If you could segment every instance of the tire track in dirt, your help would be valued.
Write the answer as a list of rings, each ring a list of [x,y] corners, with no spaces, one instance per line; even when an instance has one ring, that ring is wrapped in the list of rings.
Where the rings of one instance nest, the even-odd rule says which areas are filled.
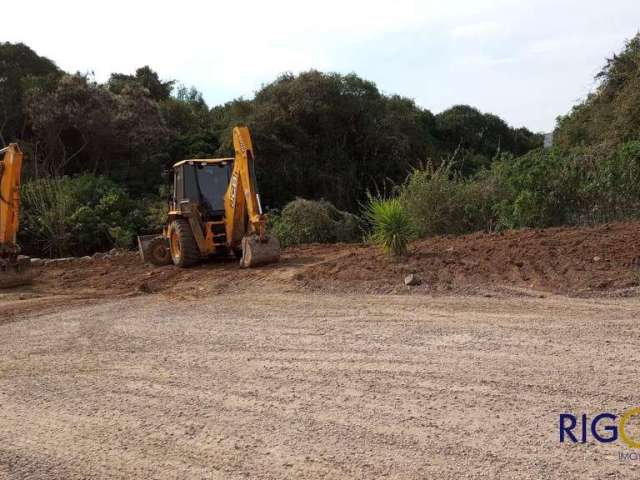
[[[142,296],[71,308],[0,325],[0,445],[0,472],[11,478],[316,478],[630,478],[638,471],[634,465],[617,462],[618,445],[558,445],[557,436],[558,412],[626,409],[635,402],[636,378],[629,367],[639,360],[638,299],[578,299],[559,296],[492,298],[462,296],[329,294],[253,292],[171,302],[165,295]]]

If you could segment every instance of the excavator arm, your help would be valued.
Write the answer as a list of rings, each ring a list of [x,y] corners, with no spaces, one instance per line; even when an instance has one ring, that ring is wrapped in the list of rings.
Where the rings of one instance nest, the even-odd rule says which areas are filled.
[[[257,187],[254,160],[254,151],[248,127],[234,127],[233,132],[233,140],[235,152],[235,158],[230,183],[224,198],[227,240],[232,249],[236,251],[242,250],[242,256],[241,265],[247,267],[279,261],[280,248],[276,238],[266,234],[266,217],[263,212]]]
[[[255,173],[253,147],[248,127],[234,127],[233,132],[233,140],[235,152],[235,157],[233,169],[229,186],[225,195],[225,214],[227,221],[227,237],[230,243],[235,247],[246,234],[255,234],[264,240],[266,220],[263,213],[257,188]]]
[[[16,240],[19,223],[20,193],[20,183],[23,155],[17,144],[12,144],[0,150],[0,199],[0,287],[10,287],[28,283],[32,278],[32,272],[29,272],[29,258],[19,256],[20,249]]]
[[[22,162],[22,153],[16,143],[0,150],[3,157],[0,161],[0,256],[7,258],[12,255],[17,255],[18,251],[18,247],[16,243],[16,238],[19,222],[19,216],[20,196],[19,192]]]

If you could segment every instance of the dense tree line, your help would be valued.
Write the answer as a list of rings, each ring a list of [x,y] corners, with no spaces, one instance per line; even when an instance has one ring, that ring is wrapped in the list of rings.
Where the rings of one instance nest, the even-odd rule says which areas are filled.
[[[27,253],[58,255],[131,245],[137,233],[159,231],[166,207],[160,199],[167,192],[168,180],[161,175],[177,160],[232,154],[231,129],[239,123],[251,126],[257,150],[257,170],[261,191],[269,206],[280,209],[297,197],[326,200],[313,205],[300,200],[271,215],[272,225],[287,244],[299,242],[311,231],[325,232],[317,241],[356,240],[361,220],[334,207],[360,215],[368,193],[386,192],[411,221],[419,235],[600,222],[639,217],[640,205],[640,36],[636,36],[616,55],[607,61],[597,80],[597,89],[565,116],[558,118],[553,149],[541,149],[542,137],[524,128],[513,129],[498,117],[461,104],[435,115],[407,98],[380,93],[376,85],[353,74],[347,75],[309,71],[297,75],[285,74],[260,89],[251,100],[241,98],[210,108],[198,91],[163,79],[147,65],[130,74],[114,73],[105,83],[97,83],[91,75],[63,73],[54,63],[21,44],[0,44],[0,142],[18,141],[27,154],[21,239]],[[326,224],[332,232],[342,231],[345,236],[326,237]]]
[[[289,74],[283,75],[257,92],[252,100],[235,100],[213,110],[215,124],[221,143],[221,152],[228,153],[230,148],[230,128],[238,123],[250,125],[260,150],[262,164],[260,182],[277,206],[298,196],[327,199],[340,208],[349,210],[358,205],[367,190],[380,189],[389,181],[396,183],[402,182],[410,170],[430,161],[453,156],[459,169],[468,175],[487,165],[501,152],[520,154],[541,145],[541,138],[526,129],[513,129],[498,117],[464,105],[455,106],[437,115],[419,107],[409,98],[383,95],[374,84],[353,74],[347,75],[309,71],[296,76]]]
[[[27,156],[24,176],[31,178],[89,173],[107,176],[126,188],[134,197],[154,193],[163,184],[162,173],[179,159],[230,154],[231,128],[238,123],[252,127],[258,154],[257,170],[264,197],[272,207],[280,207],[295,197],[323,198],[346,210],[356,210],[368,191],[403,181],[409,170],[431,160],[453,158],[459,170],[466,176],[488,165],[498,154],[506,152],[518,155],[540,145],[541,138],[526,129],[513,129],[497,116],[480,112],[472,107],[460,105],[436,115],[416,105],[411,99],[381,93],[375,84],[357,76],[309,71],[297,75],[285,74],[260,89],[252,99],[236,99],[224,105],[209,108],[199,91],[162,79],[147,65],[132,74],[113,73],[106,83],[98,83],[88,74],[62,72],[51,60],[38,55],[25,44],[0,43],[0,142],[19,141]]]

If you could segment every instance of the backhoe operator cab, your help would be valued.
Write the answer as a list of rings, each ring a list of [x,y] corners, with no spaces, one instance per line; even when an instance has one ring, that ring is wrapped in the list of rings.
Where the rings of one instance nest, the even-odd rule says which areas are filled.
[[[224,215],[224,196],[230,181],[233,167],[233,157],[213,160],[184,160],[174,165],[174,186],[171,209],[175,211],[180,210],[180,202],[187,201],[200,203],[210,216]]]
[[[200,256],[196,234],[193,239],[185,238],[179,220],[193,218],[199,219],[204,228],[202,235],[205,242],[205,256],[213,254],[224,255],[229,254],[229,246],[226,239],[224,196],[231,180],[234,158],[225,158],[223,159],[193,160],[184,160],[173,165],[174,177],[173,191],[169,207],[169,223],[165,228],[167,237],[170,241],[173,234],[175,241],[170,243],[172,256],[177,260],[176,264],[180,266],[187,266],[197,261]],[[191,259],[192,249],[196,258]],[[179,251],[182,247],[187,248],[184,252]],[[236,254],[240,255],[241,251],[237,249]]]
[[[183,160],[173,165],[174,179],[172,196],[170,200],[167,221],[160,236],[138,236],[140,250],[143,260],[158,265],[173,263],[181,267],[190,266],[209,256],[227,256],[232,254],[241,259],[240,266],[249,267],[279,261],[280,249],[277,239],[265,233],[266,218],[262,211],[253,164],[253,149],[248,129],[244,127],[236,127],[233,131],[236,156],[232,158]]]

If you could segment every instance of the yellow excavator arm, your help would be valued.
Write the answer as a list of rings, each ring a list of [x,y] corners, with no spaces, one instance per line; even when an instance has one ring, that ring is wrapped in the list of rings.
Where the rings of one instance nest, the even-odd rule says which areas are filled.
[[[12,144],[0,150],[0,197],[0,288],[13,287],[30,282],[34,274],[33,270],[29,268],[30,263],[28,257],[19,256],[20,249],[16,241],[19,223],[20,195],[20,183],[23,155],[17,144]]]
[[[16,241],[16,237],[19,224],[19,217],[20,195],[19,191],[23,156],[17,144],[10,144],[9,146],[0,150],[0,154],[5,154],[0,161],[0,255],[7,257],[18,254],[18,247]]]
[[[253,147],[248,127],[234,127],[233,132],[233,140],[235,152],[235,159],[230,182],[224,199],[227,236],[228,241],[232,244],[238,244],[245,235],[257,234],[262,240],[264,237],[266,220],[263,213],[259,195],[257,191],[257,184],[255,173]]]
[[[266,218],[263,212],[256,180],[253,144],[247,127],[234,127],[233,132],[233,140],[235,152],[235,157],[232,175],[224,199],[227,243],[233,248],[241,247],[242,253],[241,265],[248,266],[274,262],[279,259],[280,248],[276,238],[266,235]]]

